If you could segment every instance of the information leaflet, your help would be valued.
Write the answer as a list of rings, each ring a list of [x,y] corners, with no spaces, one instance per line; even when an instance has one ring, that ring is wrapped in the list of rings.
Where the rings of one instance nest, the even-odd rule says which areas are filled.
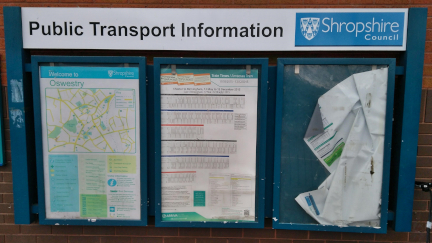
[[[88,67],[40,66],[40,86],[42,129],[46,219],[93,219],[140,220],[140,153],[139,84],[138,67]]]
[[[162,221],[209,221],[232,222],[255,221],[255,193],[257,122],[258,70],[254,69],[248,75],[245,69],[182,69],[178,67],[174,75],[170,68],[161,68],[161,120],[162,156],[161,160],[162,172]]]

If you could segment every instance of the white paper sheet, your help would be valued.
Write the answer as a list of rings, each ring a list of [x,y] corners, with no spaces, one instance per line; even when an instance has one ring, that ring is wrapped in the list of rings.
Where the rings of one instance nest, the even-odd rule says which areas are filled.
[[[137,220],[141,218],[140,176],[140,129],[138,67],[85,67],[41,66],[40,88],[45,192],[46,217],[50,219],[99,219],[122,220]]]
[[[296,199],[299,204],[307,213],[321,224],[345,226],[350,225],[365,225],[379,227],[383,165],[385,116],[386,109],[387,83],[388,68],[355,74],[349,77],[320,97],[318,101],[319,111],[323,121],[324,133],[314,134],[315,140],[305,137],[305,141],[320,161],[332,174],[321,184],[317,190],[300,194]],[[321,139],[320,144],[315,143],[318,137],[324,137],[324,134],[329,134],[327,139]],[[322,151],[325,146],[329,147],[326,152]]]
[[[161,69],[161,76],[162,166],[162,221],[255,221],[255,192],[256,158],[257,104],[258,94],[258,70],[252,70],[250,75],[246,75],[246,70],[193,69],[182,69],[176,68],[177,75],[173,75],[170,69]],[[174,79],[168,76],[178,76],[178,83],[165,81]]]

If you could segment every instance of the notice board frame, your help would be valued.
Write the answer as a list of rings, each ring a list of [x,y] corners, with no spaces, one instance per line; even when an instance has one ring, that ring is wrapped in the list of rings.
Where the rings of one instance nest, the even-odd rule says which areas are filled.
[[[390,202],[389,223],[396,232],[411,232],[415,171],[419,125],[418,119],[420,112],[420,105],[425,47],[427,18],[427,8],[409,8],[406,51],[400,52],[400,59],[395,74],[399,76],[397,99],[395,101],[395,114],[392,157],[394,161],[392,165],[392,186],[390,192]],[[11,139],[10,158],[6,156],[5,160],[13,160],[13,163],[5,163],[5,167],[12,167],[13,174],[14,218],[16,224],[29,224],[35,221],[39,212],[36,188],[36,168],[35,164],[33,110],[31,79],[31,63],[30,59],[32,50],[23,48],[21,7],[15,6],[4,6],[4,23],[7,78],[8,88],[7,103],[9,115],[9,123]],[[12,81],[17,81],[22,84],[21,92],[23,99],[17,102],[12,100]],[[22,111],[22,123],[18,123],[11,117],[12,111]],[[386,57],[385,52],[378,52],[372,51],[381,57]],[[273,66],[269,68],[269,78],[276,68]],[[346,56],[359,56],[360,52],[348,54]],[[259,57],[263,54],[252,54],[248,56]],[[147,96],[149,100],[153,92],[148,91]],[[271,140],[274,135],[270,131],[268,135]],[[269,177],[274,172],[266,170]],[[70,50],[64,50],[66,54],[73,52]],[[149,105],[146,109],[151,110],[153,106]],[[343,52],[336,52],[340,55],[344,56]],[[265,191],[271,196],[271,190]],[[271,97],[274,91],[270,91],[269,96]],[[268,130],[273,125],[268,123]],[[149,174],[150,181],[153,174]],[[55,49],[47,49],[48,52]],[[110,52],[114,55],[118,52]],[[270,158],[274,155],[271,152]],[[270,143],[267,147],[272,147]]]
[[[3,119],[0,119],[0,166],[4,166],[6,162],[5,159],[5,149],[4,128],[4,123]],[[0,113],[1,117],[0,118],[4,118],[4,99],[3,101],[4,97],[3,90],[4,89],[0,90]]]
[[[52,56],[32,56],[31,59],[33,96],[34,114],[35,139],[37,171],[37,183],[38,187],[37,191],[38,197],[39,221],[40,225],[81,225],[104,226],[146,226],[148,221],[147,204],[147,120],[145,119],[147,116],[146,108],[147,110],[146,85],[146,57],[122,57],[118,56],[96,57],[92,57]],[[42,133],[40,95],[40,86],[39,71],[40,63],[55,63],[88,64],[94,65],[115,64],[137,64],[139,70],[140,116],[140,149],[140,180],[141,220],[121,220],[99,219],[93,221],[89,219],[46,219],[44,176],[42,138]]]
[[[273,228],[278,229],[303,230],[326,231],[347,232],[370,233],[387,233],[390,173],[390,164],[392,137],[393,117],[394,94],[395,86],[396,59],[390,58],[279,58],[277,64],[276,104],[275,125],[274,170],[273,201]],[[385,126],[383,173],[381,199],[381,211],[380,228],[351,226],[347,227],[341,227],[334,225],[306,224],[294,223],[281,223],[279,219],[280,211],[280,196],[281,192],[280,188],[281,182],[281,139],[283,110],[284,83],[283,85],[284,75],[284,69],[285,65],[388,65],[388,73],[387,96]]]
[[[266,153],[267,95],[268,71],[268,58],[236,58],[232,59],[226,58],[154,58],[154,81],[149,88],[154,90],[153,126],[154,148],[149,148],[150,151],[154,151],[155,173],[155,227],[188,227],[211,228],[264,228],[265,202],[265,165]],[[257,115],[258,119],[257,126],[256,186],[255,202],[256,222],[193,222],[181,221],[176,222],[166,221],[162,221],[161,213],[162,209],[161,202],[161,115],[160,88],[160,81],[161,65],[191,65],[195,66],[199,65],[230,66],[246,66],[244,65],[260,66],[258,85],[258,92]]]

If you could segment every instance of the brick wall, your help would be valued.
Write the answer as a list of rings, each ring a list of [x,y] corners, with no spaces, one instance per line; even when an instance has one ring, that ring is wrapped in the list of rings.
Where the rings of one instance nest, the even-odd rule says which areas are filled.
[[[105,243],[142,243],[271,243],[289,243],[316,242],[320,243],[403,242],[425,242],[425,225],[428,215],[427,209],[429,204],[428,194],[420,191],[415,191],[414,202],[412,233],[398,233],[389,229],[388,234],[371,234],[319,232],[277,230],[271,229],[271,221],[267,219],[265,229],[209,229],[187,228],[155,228],[150,217],[150,227],[93,227],[71,226],[43,226],[36,223],[29,225],[15,225],[13,216],[14,208],[13,203],[10,147],[9,122],[6,112],[4,114],[7,165],[0,167],[0,243],[16,243],[20,242],[39,243],[85,243],[90,242]],[[425,7],[429,8],[428,17],[426,49],[424,71],[417,166],[417,178],[426,181],[432,181],[432,0],[0,0],[0,46],[2,91],[5,98],[7,85],[3,19],[3,6],[60,7],[113,7],[166,8],[310,8],[376,8]],[[70,55],[141,55],[149,57],[150,64],[154,56],[232,57],[270,57],[270,64],[275,64],[277,57],[301,56],[306,57],[346,56],[353,57],[371,57],[371,53],[352,52],[336,53],[310,53],[264,52],[253,53],[243,52],[161,52],[113,51],[109,52],[93,51],[32,51],[31,54]],[[399,57],[400,53],[376,52],[372,56],[379,57]]]

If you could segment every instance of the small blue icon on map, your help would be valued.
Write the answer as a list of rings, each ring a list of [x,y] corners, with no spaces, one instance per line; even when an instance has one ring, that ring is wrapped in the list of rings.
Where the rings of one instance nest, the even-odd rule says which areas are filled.
[[[115,212],[115,207],[110,207],[110,212]]]
[[[108,180],[108,184],[111,188],[112,187],[116,186],[117,183],[115,179],[110,179]]]

